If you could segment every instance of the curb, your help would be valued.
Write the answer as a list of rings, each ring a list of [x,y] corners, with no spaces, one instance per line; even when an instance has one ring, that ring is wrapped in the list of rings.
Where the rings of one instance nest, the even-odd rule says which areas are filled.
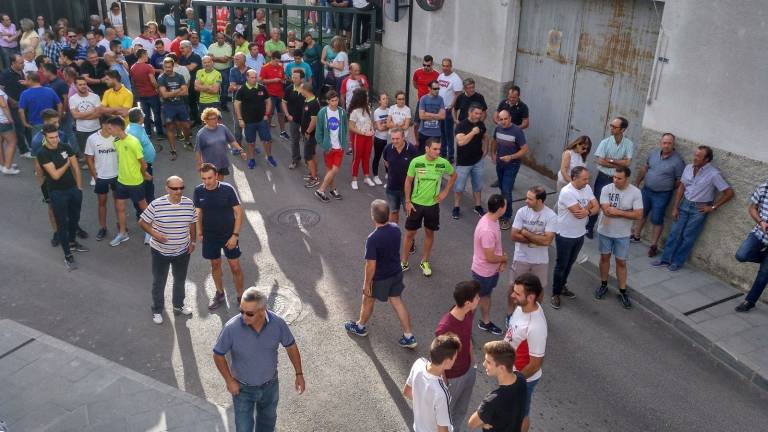
[[[768,394],[768,377],[764,377],[760,373],[720,347],[704,335],[670,311],[665,309],[639,291],[634,289],[628,282],[627,289],[632,292],[635,302],[668,324],[675,330],[705,351],[712,359],[721,364],[761,392]],[[591,274],[598,275],[598,266],[590,260],[580,266]]]

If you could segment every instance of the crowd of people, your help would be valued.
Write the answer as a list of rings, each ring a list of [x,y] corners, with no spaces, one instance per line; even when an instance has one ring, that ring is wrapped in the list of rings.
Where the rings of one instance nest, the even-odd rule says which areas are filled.
[[[597,301],[606,297],[612,256],[616,267],[617,299],[625,309],[633,307],[627,289],[629,244],[639,241],[647,217],[653,226],[648,256],[657,257],[666,210],[672,202],[673,224],[661,256],[651,265],[677,271],[684,265],[708,215],[732,200],[733,191],[713,164],[713,149],[700,145],[687,166],[675,147],[675,135],[667,133],[641,164],[633,185],[631,178],[635,145],[625,135],[629,121],[619,116],[609,122],[610,133],[593,152],[590,137],[580,136],[565,148],[557,178],[558,197],[550,209],[544,185],[526,190],[524,206],[513,212],[512,190],[528,145],[529,109],[513,84],[487,120],[489,107],[471,78],[460,79],[450,58],[442,58],[439,73],[428,54],[411,79],[419,101],[412,112],[402,91],[369,99],[370,85],[359,64],[350,63],[343,34],[321,48],[309,32],[299,39],[290,31],[282,41],[280,27],[272,27],[267,40],[265,23],[255,23],[256,35],[205,28],[205,21],[188,20],[178,30],[173,22],[147,22],[138,38],[125,37],[117,4],[106,19],[92,19],[89,29],[71,28],[63,17],[53,30],[42,17],[21,20],[18,32],[8,15],[0,14],[0,47],[6,67],[0,76],[0,171],[7,176],[21,173],[14,154],[31,159],[53,229],[52,246],[62,248],[66,268],[76,270],[75,252],[89,251],[80,241],[89,236],[79,223],[85,181],[90,182],[98,202],[97,242],[108,238],[107,206],[111,192],[118,227],[109,245],[116,248],[130,238],[125,208],[129,199],[152,255],[152,322],[163,324],[166,281],[172,273],[172,313],[189,317],[194,311],[184,304],[184,283],[191,254],[201,242],[202,256],[209,261],[216,291],[208,306],[211,311],[227,303],[222,278],[222,253],[232,274],[240,313],[227,322],[214,347],[214,360],[234,398],[237,431],[274,429],[278,396],[275,346],[283,344],[296,371],[295,389],[303,393],[305,385],[298,346],[284,320],[267,309],[267,299],[253,288],[245,289],[239,257],[243,212],[236,189],[224,180],[232,174],[230,157],[241,157],[252,171],[263,151],[264,162],[276,168],[271,127],[291,148],[290,170],[305,167],[304,185],[323,203],[342,199],[340,175],[345,156],[352,154],[350,189],[383,187],[385,199],[373,200],[370,210],[374,231],[367,237],[361,312],[343,325],[352,334],[365,337],[376,300],[392,304],[403,332],[398,345],[411,349],[417,346],[408,310],[402,299],[410,255],[417,254],[416,233],[424,228],[418,268],[425,277],[433,276],[431,258],[440,224],[440,202],[453,196],[452,220],[462,218],[463,193],[471,181],[473,212],[478,216],[467,280],[454,286],[454,307],[437,323],[428,358],[415,361],[403,391],[414,403],[414,430],[528,430],[531,399],[541,374],[548,330],[541,303],[549,285],[549,246],[556,247],[549,303],[555,311],[576,294],[568,288],[568,277],[586,238],[598,237],[600,285],[593,292]],[[737,253],[737,260],[762,263],[754,286],[737,311],[752,310],[768,281],[765,247],[768,242],[768,183],[756,188],[749,213],[757,224]],[[169,161],[178,159],[178,139],[194,155],[200,182],[188,199],[183,178],[168,172],[161,197],[155,195],[154,162],[165,151],[160,141],[167,141]],[[483,345],[485,372],[500,384],[472,414],[468,409],[476,374],[471,335],[474,322],[480,330],[504,339]],[[509,268],[504,330],[491,320],[491,294]],[[483,200],[485,163],[495,164],[497,192]],[[502,248],[502,233],[507,230],[515,244],[511,259]],[[592,156],[599,169],[592,187],[587,162]],[[230,101],[233,123],[225,124]],[[401,210],[405,217],[403,234],[399,227]]]

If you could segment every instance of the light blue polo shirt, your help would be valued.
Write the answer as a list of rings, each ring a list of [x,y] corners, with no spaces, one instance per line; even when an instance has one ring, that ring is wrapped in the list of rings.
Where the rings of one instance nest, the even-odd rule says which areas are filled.
[[[224,326],[213,349],[214,353],[220,355],[231,354],[231,368],[233,377],[244,384],[255,386],[261,385],[273,379],[277,373],[278,357],[278,343],[284,347],[289,347],[295,344],[295,339],[285,321],[271,311],[267,310],[266,322],[259,333],[247,325],[240,314],[230,319]]]
[[[626,158],[632,159],[634,150],[634,143],[625,136],[622,138],[621,143],[617,145],[614,137],[611,135],[600,142],[595,153],[595,157],[601,157],[605,159],[609,159],[620,160]],[[598,165],[599,171],[612,177],[616,168],[602,166]]]

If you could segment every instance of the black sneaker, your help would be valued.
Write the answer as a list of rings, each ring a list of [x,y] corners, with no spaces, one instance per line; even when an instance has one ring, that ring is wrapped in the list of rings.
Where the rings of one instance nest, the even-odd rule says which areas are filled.
[[[490,186],[492,188],[498,188],[499,186],[499,181],[497,180],[493,182]]]
[[[78,267],[73,255],[69,255],[65,256],[64,260],[65,266],[69,271],[76,270]]]
[[[454,220],[458,220],[460,217],[460,208],[458,207],[454,207],[452,211],[452,217]]]
[[[633,243],[637,243],[641,241],[641,240],[640,236],[631,235],[630,237],[630,241]]]
[[[631,302],[628,295],[625,293],[622,293],[618,294],[618,299],[619,301],[625,309],[630,309],[632,306]]]
[[[55,232],[54,232],[50,242],[52,247],[58,247],[60,244],[59,237],[58,239],[58,234]]]
[[[81,239],[87,239],[89,236],[89,234],[84,230],[78,226],[76,234],[77,237]]]
[[[486,212],[482,206],[475,206],[474,208],[474,212],[480,216],[482,217]]]
[[[413,241],[409,250],[409,255],[413,255],[416,251],[415,240],[414,243]]]
[[[607,292],[608,288],[607,285],[603,285],[601,284],[595,291],[595,299],[599,300],[603,299],[603,298]]]
[[[97,241],[101,241],[106,237],[107,233],[107,229],[105,228],[100,228],[96,235],[96,239]]]
[[[325,193],[318,190],[317,189],[314,193],[314,194],[317,198],[323,202],[328,202],[331,200],[330,199]]]
[[[585,236],[589,239],[593,239],[594,235],[594,231],[592,229],[588,229],[586,232]]]
[[[754,308],[756,304],[745,301],[744,301],[735,308],[736,313],[737,312],[747,312]]]
[[[562,292],[561,290],[561,295],[566,297],[570,299],[574,299],[576,296],[576,294],[569,290],[566,285],[566,287],[563,287]]]
[[[334,189],[329,192],[332,197],[337,200],[341,200],[342,199],[342,195],[335,189]]]
[[[500,335],[502,334],[502,330],[493,323],[492,322],[484,323],[483,322],[479,320],[478,323],[478,328],[485,331],[495,335]]]
[[[555,295],[551,297],[550,304],[552,308],[556,309],[560,309],[561,307],[561,300],[559,295]]]
[[[78,242],[74,241],[69,243],[70,250],[77,252],[87,252],[90,250],[89,249]]]
[[[285,131],[281,131],[279,135],[280,135],[280,137],[286,140],[290,140],[290,138],[289,134]]]

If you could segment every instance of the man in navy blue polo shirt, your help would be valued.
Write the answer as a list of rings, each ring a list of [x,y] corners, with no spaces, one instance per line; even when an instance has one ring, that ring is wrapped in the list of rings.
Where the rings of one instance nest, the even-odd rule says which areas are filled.
[[[243,293],[243,275],[239,260],[241,253],[239,246],[239,237],[243,214],[239,199],[233,187],[228,183],[219,181],[216,166],[209,163],[203,163],[199,171],[203,182],[194,189],[193,200],[196,209],[198,238],[202,241],[202,252],[203,258],[210,260],[216,292],[208,308],[213,311],[225,302],[225,296],[222,279],[221,256],[222,249],[228,261],[236,291],[238,304]]]
[[[283,345],[295,371],[295,389],[300,394],[304,393],[305,386],[300,353],[293,335],[284,320],[267,308],[267,298],[253,286],[244,292],[240,307],[240,314],[229,320],[224,326],[213,349],[215,363],[226,383],[228,391],[233,395],[236,432],[243,432],[265,432],[270,432],[275,430],[279,397],[277,345]],[[231,364],[227,363],[226,353],[231,355]]]

